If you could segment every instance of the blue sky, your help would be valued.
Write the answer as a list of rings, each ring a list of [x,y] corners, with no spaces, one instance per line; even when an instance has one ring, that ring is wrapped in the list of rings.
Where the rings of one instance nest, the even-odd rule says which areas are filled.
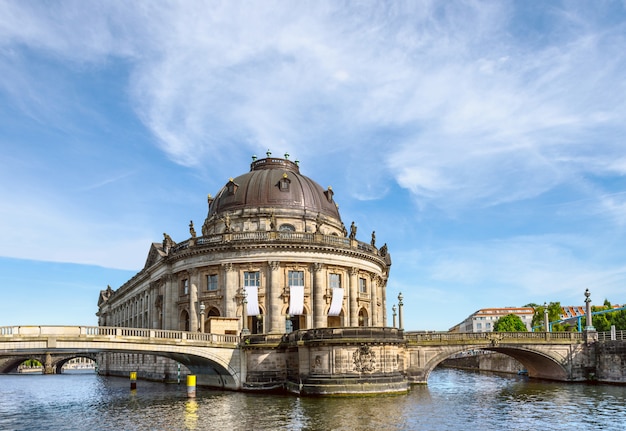
[[[389,308],[403,292],[406,329],[447,330],[478,309],[558,301],[565,305],[582,305],[588,287],[595,302],[626,303],[626,3],[622,1],[534,2],[521,1],[263,2],[68,1],[30,2],[4,0],[0,2],[0,228],[0,326],[31,324],[96,324],[97,294],[109,284],[116,289],[143,266],[150,244],[167,232],[177,241],[187,239],[189,219],[200,225],[206,215],[206,194],[215,194],[230,178],[248,171],[252,154],[263,156],[267,150],[300,160],[301,172],[326,187],[332,185],[344,223],[356,222],[359,240],[367,241],[375,229],[379,245],[387,242],[393,261],[388,287]]]

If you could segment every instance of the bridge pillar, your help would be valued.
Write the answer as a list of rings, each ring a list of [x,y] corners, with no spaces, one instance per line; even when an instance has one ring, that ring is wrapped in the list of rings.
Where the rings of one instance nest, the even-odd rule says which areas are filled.
[[[45,357],[44,366],[44,374],[55,374],[55,370],[52,363],[52,358],[50,353],[46,353]]]

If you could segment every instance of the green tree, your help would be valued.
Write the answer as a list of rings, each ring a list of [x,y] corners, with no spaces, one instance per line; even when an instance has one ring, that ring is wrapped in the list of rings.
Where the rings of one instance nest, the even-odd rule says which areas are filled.
[[[532,321],[532,327],[539,331],[548,331],[544,326],[544,311],[546,307],[543,305],[535,307],[535,312]],[[562,308],[560,302],[552,302],[547,305],[549,322],[554,322],[560,320],[562,311]],[[565,330],[569,326],[567,325],[552,324],[552,331],[561,331]]]
[[[520,317],[514,314],[509,314],[498,319],[495,323],[493,329],[494,332],[525,332],[528,330]]]

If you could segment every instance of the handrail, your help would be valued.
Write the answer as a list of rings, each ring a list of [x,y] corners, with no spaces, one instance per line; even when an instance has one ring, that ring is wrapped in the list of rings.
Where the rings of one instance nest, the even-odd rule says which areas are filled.
[[[140,328],[116,327],[92,326],[4,326],[0,328],[0,341],[4,338],[25,337],[73,336],[91,338],[104,336],[111,337],[137,337],[150,339],[173,340],[186,340],[206,342],[212,344],[226,344],[237,345],[240,340],[239,335],[202,333],[183,331]]]
[[[547,340],[563,340],[578,341],[583,339],[583,334],[576,332],[493,332],[471,333],[428,332],[405,332],[404,336],[406,340],[414,343],[425,342],[439,342],[443,343],[448,342],[476,342],[480,341],[485,342],[500,342],[526,340],[542,341]]]

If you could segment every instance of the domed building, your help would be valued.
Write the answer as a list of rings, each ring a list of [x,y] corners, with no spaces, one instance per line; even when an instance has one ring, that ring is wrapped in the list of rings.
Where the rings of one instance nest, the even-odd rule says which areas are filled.
[[[214,197],[208,195],[208,213],[198,235],[192,221],[189,225],[190,237],[177,243],[166,233],[162,242],[152,244],[143,269],[116,291],[110,288],[101,292],[98,303],[99,325],[238,334],[242,332],[280,334],[302,329],[333,327],[386,326],[386,286],[391,262],[386,245],[377,248],[374,232],[366,243],[358,240],[354,221],[347,229],[341,219],[332,188],[325,188],[300,173],[299,163],[285,158],[273,158],[268,151],[267,158],[253,160],[247,173],[230,179]]]

